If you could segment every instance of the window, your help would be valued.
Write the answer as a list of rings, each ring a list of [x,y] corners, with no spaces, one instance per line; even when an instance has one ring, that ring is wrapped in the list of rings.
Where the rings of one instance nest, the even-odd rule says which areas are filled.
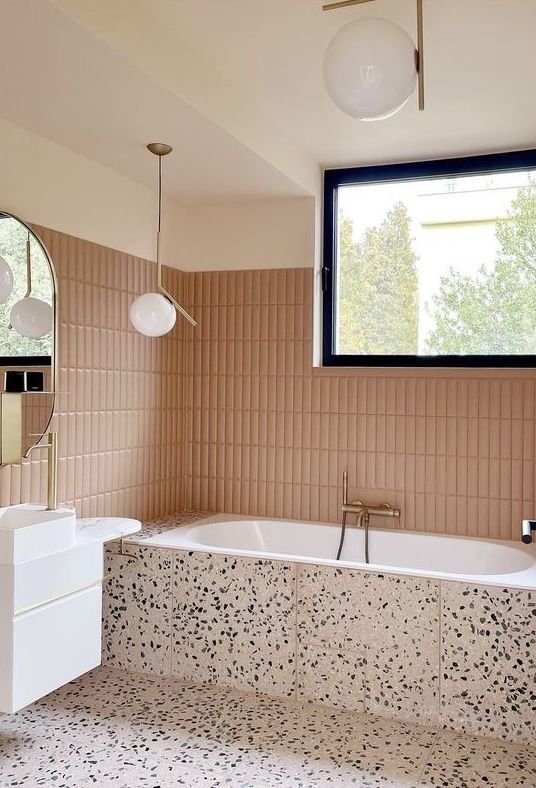
[[[536,367],[536,150],[512,153],[400,165],[331,170],[324,172],[323,358],[324,365],[355,366],[440,366]]]

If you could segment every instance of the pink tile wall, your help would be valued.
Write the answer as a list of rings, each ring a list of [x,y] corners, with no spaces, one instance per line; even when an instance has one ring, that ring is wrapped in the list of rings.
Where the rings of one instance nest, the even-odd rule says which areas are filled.
[[[75,504],[80,516],[105,515],[129,515],[144,518],[162,514],[182,508],[182,389],[184,384],[183,325],[179,320],[172,334],[162,340],[151,340],[136,333],[129,325],[128,309],[135,296],[154,288],[155,266],[143,260],[43,228],[36,228],[54,260],[59,282],[59,390],[55,428],[59,431],[59,501]],[[44,501],[46,497],[46,460],[42,451],[22,465],[0,468],[0,505],[25,501]],[[184,284],[182,273],[166,270],[170,286],[178,293]]]
[[[456,371],[411,373],[400,371],[312,370],[312,272],[308,269],[199,273],[188,276],[188,300],[200,322],[198,330],[187,329],[187,405],[185,422],[185,504],[196,508],[282,517],[338,521],[342,470],[348,469],[351,495],[373,502],[386,500],[401,508],[403,528],[495,538],[518,538],[521,518],[535,516],[535,377],[533,372]]]
[[[166,269],[170,287],[188,302],[200,324],[195,330],[180,319],[170,336],[155,341],[138,335],[129,325],[128,310],[133,297],[154,287],[154,266],[142,260],[49,230],[37,227],[55,262],[59,278],[60,328],[60,390],[56,423],[60,438],[60,500],[75,504],[81,516],[122,514],[149,518],[187,507],[292,518],[338,521],[342,470],[348,469],[352,495],[372,501],[388,501],[401,507],[403,528],[517,539],[521,517],[535,516],[535,376],[533,372],[432,372],[321,370],[312,368],[312,272],[308,269],[184,274]],[[0,504],[46,500],[46,461],[38,453],[30,463],[0,469]]]

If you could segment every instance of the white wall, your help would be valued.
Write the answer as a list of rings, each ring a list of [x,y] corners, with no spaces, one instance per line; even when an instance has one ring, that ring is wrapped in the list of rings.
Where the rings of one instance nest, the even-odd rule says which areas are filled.
[[[148,259],[155,259],[156,191],[128,179],[115,171],[0,118],[0,209],[14,214],[25,220]],[[182,205],[169,201],[164,204],[164,231],[162,241],[163,263],[186,270],[209,270],[313,266],[315,246],[315,200],[311,197],[300,197],[207,204]]]
[[[0,118],[0,148],[2,152],[0,172],[0,209],[14,214],[27,221],[35,223],[141,257],[155,259],[156,192],[68,149]],[[178,206],[167,203],[165,215],[174,215]]]

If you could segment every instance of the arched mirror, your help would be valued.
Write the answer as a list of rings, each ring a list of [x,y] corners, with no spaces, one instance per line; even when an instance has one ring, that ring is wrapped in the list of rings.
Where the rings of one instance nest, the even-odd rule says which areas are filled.
[[[56,388],[56,277],[51,259],[43,243],[27,224],[9,213],[0,212],[0,429],[1,445],[0,464],[18,462],[46,432],[53,412]]]

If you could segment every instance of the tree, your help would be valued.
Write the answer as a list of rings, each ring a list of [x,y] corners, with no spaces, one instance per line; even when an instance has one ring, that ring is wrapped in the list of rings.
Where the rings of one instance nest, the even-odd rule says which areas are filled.
[[[442,354],[536,354],[536,184],[532,183],[519,189],[506,218],[498,220],[496,230],[499,252],[494,268],[489,271],[483,266],[476,276],[462,274],[451,269],[447,276],[442,277],[438,294],[433,298],[435,327],[427,339],[428,352]]]
[[[27,287],[26,266],[26,249],[27,229],[13,218],[0,218],[0,253],[12,269],[14,281],[13,291],[7,302],[0,305],[0,356],[46,356],[51,354],[51,335],[36,339],[25,337],[13,329],[9,329],[11,307],[18,301],[25,296]],[[32,295],[51,303],[52,291],[52,283],[48,263],[37,241],[31,237],[32,281]]]
[[[409,216],[406,208],[402,203],[398,203],[388,211],[385,219],[379,226],[367,228],[360,242],[354,242],[352,221],[347,217],[341,218],[339,240],[339,275],[338,344],[340,354],[416,354],[418,343],[418,291],[417,258],[412,245]]]

